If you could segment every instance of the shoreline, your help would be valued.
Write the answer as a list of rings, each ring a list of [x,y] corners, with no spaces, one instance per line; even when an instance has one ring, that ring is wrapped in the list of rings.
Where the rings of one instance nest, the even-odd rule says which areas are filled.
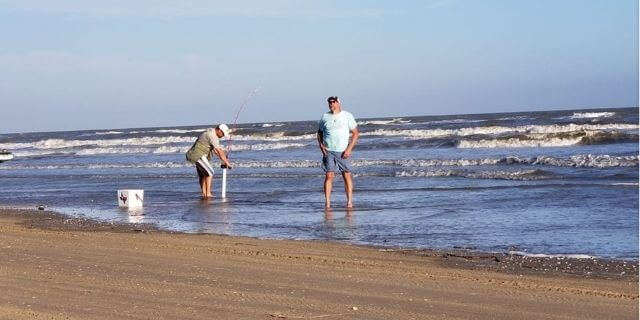
[[[523,318],[528,319],[550,318],[567,319],[635,318],[638,313],[638,282],[637,263],[627,263],[625,274],[616,275],[610,271],[624,265],[624,261],[597,261],[602,268],[587,274],[574,266],[574,260],[568,259],[566,272],[544,269],[559,261],[550,259],[507,257],[463,251],[405,250],[350,245],[324,241],[271,240],[235,236],[179,233],[160,230],[151,225],[105,222],[71,217],[48,211],[0,209],[0,291],[8,293],[0,298],[0,318],[23,319],[47,318],[56,319],[173,319],[178,318],[201,319],[391,319]]]
[[[74,217],[66,214],[47,210],[25,209],[12,209],[0,207],[0,217],[10,213],[26,217],[29,227],[61,231],[85,231],[92,232],[105,231],[123,233],[131,232],[136,233],[152,232],[172,234],[197,235],[211,235],[225,237],[233,237],[275,241],[291,241],[295,242],[304,241],[367,248],[380,251],[427,257],[440,258],[443,265],[455,268],[501,272],[512,274],[525,274],[551,276],[575,276],[585,278],[614,279],[628,279],[638,281],[639,277],[640,261],[597,257],[579,258],[567,256],[531,256],[501,252],[486,252],[463,248],[445,249],[419,248],[407,248],[354,244],[337,241],[323,240],[262,239],[256,237],[206,233],[194,233],[175,231],[161,228],[151,223],[113,222],[105,221],[89,218]]]

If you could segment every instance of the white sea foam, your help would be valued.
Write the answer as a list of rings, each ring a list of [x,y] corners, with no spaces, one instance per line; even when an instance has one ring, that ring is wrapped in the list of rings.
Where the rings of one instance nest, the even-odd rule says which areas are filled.
[[[593,167],[597,168],[618,167],[629,167],[638,166],[639,162],[640,156],[621,156],[599,155],[594,155],[589,154],[585,155],[575,155],[568,158],[560,158],[545,156],[541,156],[533,158],[521,160],[519,163],[536,165],[546,165],[566,167]]]
[[[462,140],[457,147],[466,148],[493,147],[511,147],[526,146],[530,147],[549,146],[567,146],[577,144],[580,140],[579,136],[567,138],[561,137],[548,139],[542,136],[541,142],[533,135],[569,132],[580,132],[595,133],[599,130],[636,130],[640,127],[635,124],[569,124],[567,125],[540,125],[509,127],[500,126],[472,127],[456,129],[393,130],[385,129],[380,129],[368,132],[361,132],[362,136],[402,136],[414,139],[421,139],[454,136],[487,135],[500,135],[508,133],[526,133],[531,135],[531,139],[523,140],[517,137],[510,140]],[[88,140],[46,139],[28,143],[0,143],[0,149],[16,150],[25,149],[34,149],[45,150],[58,149],[108,147],[121,147],[125,146],[138,147],[164,146],[174,144],[182,144],[189,145],[194,142],[194,137],[169,136],[165,137],[150,136],[121,139],[92,139]],[[285,131],[270,133],[258,133],[233,136],[231,141],[283,142],[304,141],[313,142],[316,137],[315,133],[305,134],[294,136],[287,136]],[[245,146],[246,150],[260,150],[259,147],[252,149]],[[301,144],[295,145],[291,147],[299,147]]]
[[[48,139],[39,141],[32,143],[12,143],[0,144],[0,148],[13,150],[28,149],[35,149],[37,151],[30,150],[22,152],[18,151],[13,153],[19,156],[26,156],[46,154],[50,154],[52,152],[39,152],[38,150],[46,151],[57,150],[61,150],[55,152],[64,152],[82,154],[123,153],[166,153],[185,152],[195,140],[193,137],[184,137],[170,136],[168,137],[145,137],[122,139],[83,140]],[[279,149],[293,147],[302,147],[306,145],[301,143],[289,143],[281,142],[279,143],[268,143],[248,145],[249,144],[232,144],[232,150],[262,150]],[[270,137],[258,140],[273,142],[292,140],[282,137]],[[301,140],[308,137],[293,137],[293,140]],[[63,149],[81,149],[74,152]],[[245,140],[241,138],[234,138],[234,140]],[[257,140],[255,137],[246,141]]]
[[[498,118],[494,120],[503,121],[522,120],[535,120],[536,118],[537,117],[523,116],[510,116],[512,117],[508,117]]]
[[[110,147],[91,147],[81,148],[77,147],[64,149],[65,148],[20,150],[12,152],[17,159],[18,158],[53,155],[74,155],[87,156],[105,154],[163,154],[184,153],[190,148],[191,144],[184,144],[180,146],[163,145],[159,146],[140,146],[118,147],[114,146]],[[307,146],[307,144],[299,143],[264,143],[260,144],[231,144],[231,151],[257,151],[274,150],[290,148],[301,148]]]
[[[285,125],[282,123],[265,123],[260,126],[262,127],[266,127],[264,128],[273,127],[280,127]]]
[[[408,120],[403,120],[403,118],[394,118],[390,120],[376,120],[358,121],[357,124],[360,125],[396,125],[409,123],[412,121]]]
[[[254,151],[273,150],[291,148],[299,148],[307,146],[307,144],[297,143],[266,143],[262,144],[244,144],[240,145],[234,144],[231,145],[231,151]]]
[[[11,150],[14,154],[16,153],[12,150],[24,149],[32,147],[32,143],[0,143],[0,149],[4,149]]]
[[[305,168],[320,167],[320,161],[306,160],[272,160],[270,161],[242,161],[233,163],[238,167],[249,168]]]
[[[523,148],[527,147],[531,148],[536,147],[555,147],[570,146],[578,144],[582,139],[582,137],[577,137],[573,138],[555,138],[536,140],[534,139],[530,140],[528,139],[524,140],[520,138],[498,139],[467,140],[460,140],[457,146],[459,148]]]
[[[360,135],[367,136],[402,136],[419,139],[424,138],[431,138],[453,136],[488,135],[499,135],[509,133],[521,133],[540,134],[561,133],[581,131],[612,130],[637,130],[640,126],[636,124],[568,124],[564,125],[531,125],[510,127],[506,126],[499,126],[471,127],[455,129],[423,129],[401,130],[378,129],[370,132],[364,132]]]
[[[411,167],[423,167],[446,166],[469,166],[490,165],[494,165],[500,162],[501,159],[496,159],[488,158],[486,159],[417,159],[395,160],[353,160],[352,163],[355,166],[360,166],[364,167],[369,166],[388,166]]]
[[[360,133],[360,135],[367,136],[403,136],[411,138],[433,138],[451,136],[490,135],[498,135],[508,133],[523,133],[540,134],[559,133],[579,131],[614,130],[636,130],[640,127],[636,124],[572,124],[562,125],[533,125],[510,127],[500,126],[472,127],[456,129],[424,129],[398,130],[378,129],[373,131]]]
[[[186,162],[163,162],[141,163],[128,163],[122,164],[118,163],[108,164],[72,164],[50,165],[15,164],[4,166],[0,166],[0,170],[31,170],[35,169],[42,170],[77,169],[120,169],[143,168],[177,168],[190,167],[194,165]]]
[[[597,168],[620,167],[633,167],[639,164],[640,156],[617,156],[584,154],[561,158],[548,156],[526,157],[511,156],[500,158],[468,159],[407,159],[401,160],[397,159],[357,160],[352,161],[353,167],[400,167],[407,168],[430,167],[461,167],[507,165],[540,165],[564,167],[592,167]],[[183,162],[164,162],[121,164],[103,164],[79,166],[56,165],[38,166],[33,166],[29,164],[20,164],[8,162],[3,164],[0,168],[6,170],[37,168],[43,169],[88,168],[149,168],[162,167],[173,168],[182,166]],[[316,160],[264,160],[262,161],[240,161],[234,162],[235,167],[252,168],[312,168],[320,166],[320,161]],[[165,149],[157,148],[156,153],[184,153],[188,148]],[[95,154],[104,154],[128,151],[141,151],[139,150],[97,150]],[[155,152],[151,150],[144,149],[144,153]],[[405,175],[410,172],[406,170]]]
[[[199,133],[203,132],[207,129],[206,128],[202,128],[200,129],[192,129],[188,130],[180,129],[161,129],[153,131],[149,131],[151,134],[151,132],[160,133],[174,133],[181,134],[198,132]]]
[[[125,133],[121,131],[107,131],[105,132],[96,132],[93,134],[98,135],[113,135]],[[92,134],[83,134],[83,136],[90,135]]]
[[[457,170],[449,170],[439,169],[437,170],[418,170],[400,171],[395,173],[395,177],[459,177],[477,179],[489,179],[512,180],[538,180],[551,178],[539,170],[529,170],[507,171],[472,171],[455,169]]]
[[[170,136],[168,137],[144,137],[121,139],[105,139],[83,140],[48,139],[37,141],[32,143],[6,144],[0,144],[0,148],[7,149],[20,149],[29,148],[45,150],[48,149],[64,149],[90,146],[95,147],[126,146],[141,146],[160,145],[176,143],[193,143],[194,139],[190,137],[184,137]]]
[[[524,157],[510,156],[502,158],[466,159],[418,159],[396,160],[355,160],[352,162],[354,166],[387,166],[412,167],[462,166],[502,165],[516,164],[529,165],[543,165],[563,167],[592,167],[596,168],[619,167],[629,167],[638,166],[639,162],[640,156],[621,156],[599,155],[584,154],[582,155],[575,155],[565,158],[561,158],[548,156],[528,157]]]
[[[19,151],[14,151],[12,152],[14,156],[16,159],[21,158],[32,157],[37,156],[70,155],[72,155],[76,153],[72,151],[56,150],[21,150]]]
[[[615,115],[615,112],[585,112],[579,113],[581,112],[575,112],[570,118],[574,119],[589,118],[590,118],[610,117]]]
[[[316,134],[307,134],[295,136],[287,136],[285,132],[279,131],[280,132],[262,133],[256,133],[245,135],[232,135],[231,140],[236,141],[267,141],[271,142],[280,141],[291,141],[312,140],[316,140]]]
[[[638,141],[638,136],[635,132],[631,133],[625,133],[618,131],[582,130],[584,131],[575,131],[564,133],[531,133],[523,134],[517,137],[474,140],[460,140],[457,145],[458,148],[510,148],[533,147],[557,147],[570,146],[580,144],[596,144],[609,143],[617,141],[625,142]]]
[[[111,154],[137,154],[152,153],[153,148],[133,147],[129,148],[123,147],[113,147],[109,148],[98,148],[84,149],[76,150],[74,154],[84,156],[88,155]]]
[[[536,254],[520,251],[508,251],[508,254],[521,256],[541,258],[564,258],[587,259],[595,259],[598,257],[589,255],[581,254]]]
[[[149,134],[158,133],[174,133],[178,134],[193,133],[197,132],[198,133],[204,132],[207,128],[200,128],[196,129],[188,129],[190,130],[182,129],[163,129],[153,130],[137,131],[133,131],[127,132],[132,134],[151,133]]]
[[[421,124],[446,124],[465,123],[476,123],[485,122],[488,120],[480,119],[453,119],[449,120],[437,120],[424,122]]]

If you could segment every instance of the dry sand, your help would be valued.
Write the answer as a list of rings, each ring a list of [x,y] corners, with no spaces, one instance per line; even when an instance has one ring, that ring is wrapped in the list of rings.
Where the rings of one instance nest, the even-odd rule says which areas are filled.
[[[504,257],[435,252],[400,252],[322,242],[261,240],[242,237],[169,233],[138,225],[117,225],[68,218],[48,212],[8,210],[0,210],[0,319],[638,319],[638,285],[637,264],[613,263],[593,272],[551,271],[547,268],[526,267],[526,259],[503,266]],[[547,259],[546,265],[561,262]]]

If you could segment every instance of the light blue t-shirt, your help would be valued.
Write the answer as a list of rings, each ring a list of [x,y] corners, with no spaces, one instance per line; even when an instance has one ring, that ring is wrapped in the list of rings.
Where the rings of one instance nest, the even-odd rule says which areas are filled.
[[[357,124],[352,114],[344,110],[335,115],[329,112],[325,113],[319,122],[319,129],[323,134],[323,142],[329,151],[338,152],[343,152],[347,147],[349,143],[350,131],[356,128]]]

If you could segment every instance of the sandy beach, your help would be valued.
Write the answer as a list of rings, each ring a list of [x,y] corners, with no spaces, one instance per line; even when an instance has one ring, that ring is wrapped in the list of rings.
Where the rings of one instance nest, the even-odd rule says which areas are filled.
[[[262,240],[252,238],[163,232],[147,225],[115,224],[66,217],[51,212],[3,209],[0,215],[0,319],[638,319],[638,277],[637,264],[632,263],[568,259],[538,259],[465,252],[411,251],[361,247],[326,242]]]

